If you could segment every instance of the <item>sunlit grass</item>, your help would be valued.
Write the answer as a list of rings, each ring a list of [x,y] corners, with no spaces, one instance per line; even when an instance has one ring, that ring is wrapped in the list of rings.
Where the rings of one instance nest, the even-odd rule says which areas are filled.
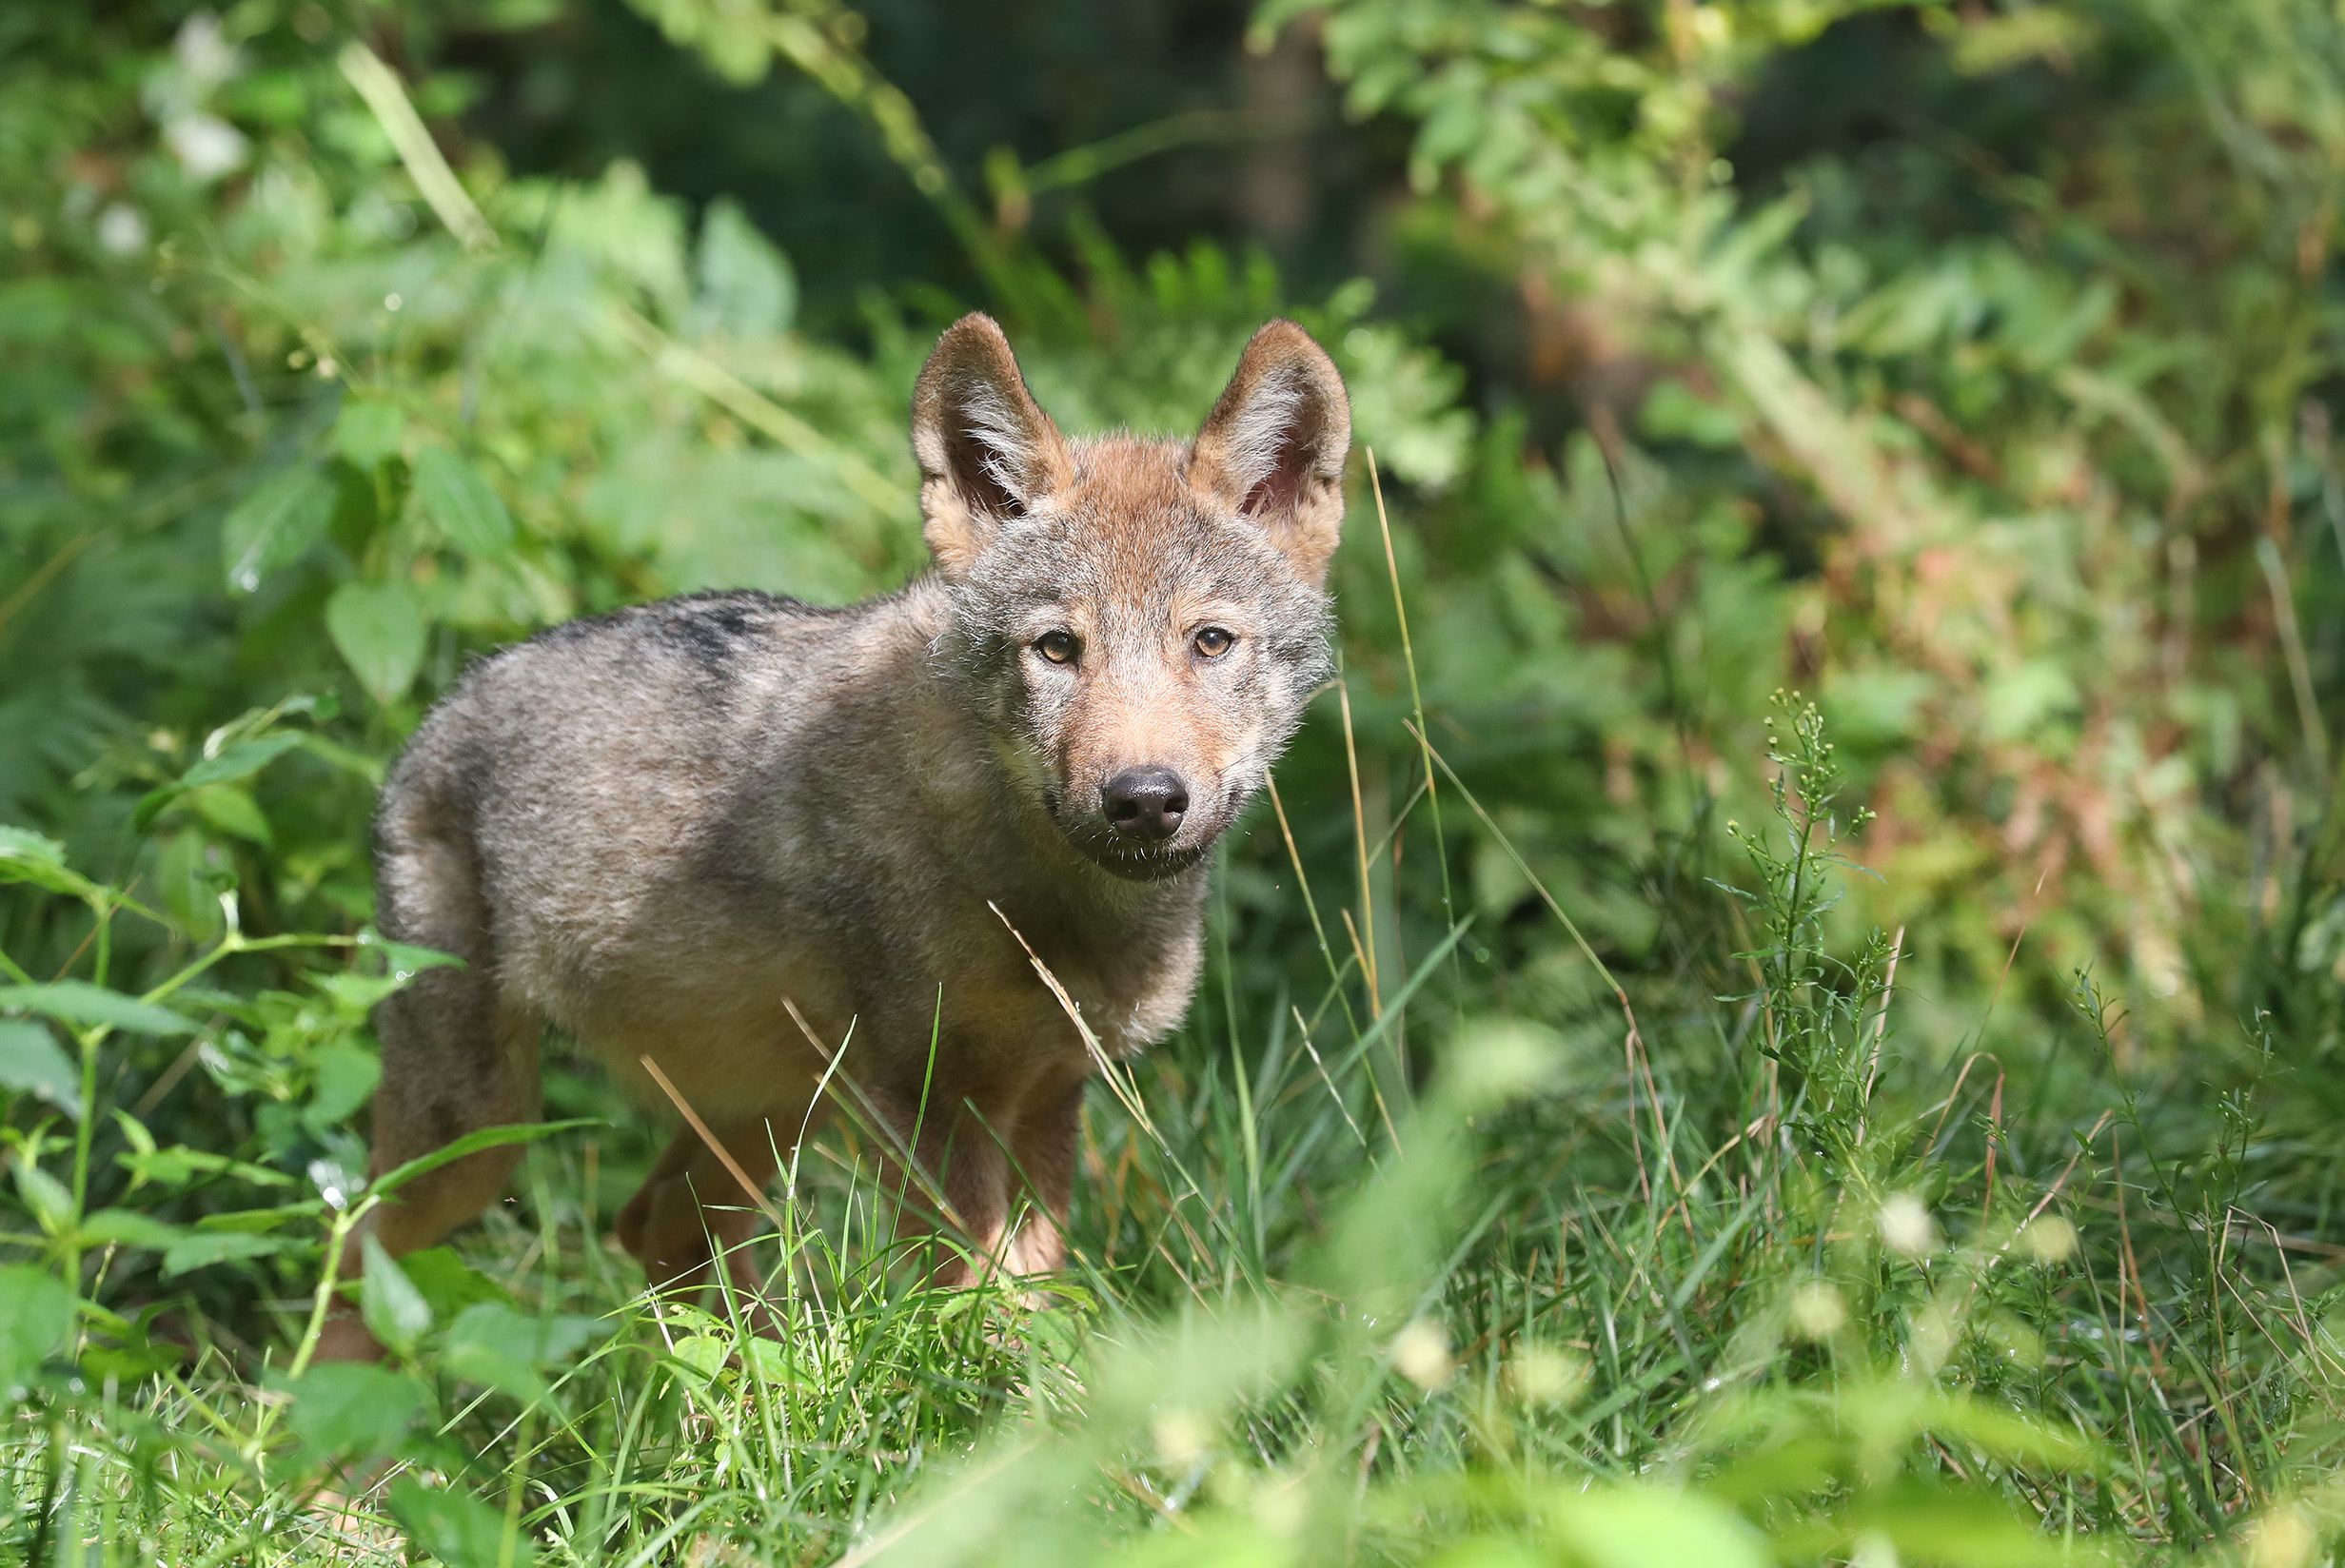
[[[275,1344],[212,1340],[155,1377],[96,1372],[138,1338],[101,1314],[85,1319],[83,1368],[51,1357],[1,1447],[10,1549],[21,1561],[393,1561],[419,1547],[462,1568],[537,1562],[1093,1561],[1120,1553],[1199,1561],[1416,1560],[1645,1562],[2101,1560],[2150,1543],[2214,1545],[2278,1505],[2279,1533],[2323,1516],[2296,1499],[2331,1457],[2339,1356],[2306,1280],[2234,1204],[2257,1134],[2249,1099],[2169,1131],[2086,1071],[2045,1064],[2031,1084],[2071,1103],[2012,1116],[2003,1067],[1973,1057],[1941,1073],[1901,1037],[1885,938],[1842,959],[1822,944],[1837,879],[1834,766],[1812,709],[1780,709],[1778,819],[1732,832],[1747,848],[1744,922],[1760,945],[1717,970],[1756,976],[1746,996],[1644,987],[1568,1019],[1420,1016],[1432,1069],[1380,1110],[1370,1009],[1341,963],[1326,994],[1267,1007],[1211,977],[1188,1033],[1088,1108],[1069,1271],[1048,1289],[935,1290],[885,1227],[889,1202],[852,1122],[804,1148],[753,1253],[767,1281],[760,1299],[655,1303],[600,1229],[644,1144],[637,1123],[535,1142],[512,1202],[446,1249],[369,1273],[368,1321],[405,1353],[396,1368],[307,1365],[316,1300],[280,1303]],[[1383,1000],[1397,1012],[1448,965],[1440,943]],[[2082,989],[2076,1054],[2103,1049],[2104,1007]],[[608,1096],[597,1079],[557,1074],[554,1101],[580,1109]],[[279,1225],[330,1232],[359,1210],[318,1203]]]

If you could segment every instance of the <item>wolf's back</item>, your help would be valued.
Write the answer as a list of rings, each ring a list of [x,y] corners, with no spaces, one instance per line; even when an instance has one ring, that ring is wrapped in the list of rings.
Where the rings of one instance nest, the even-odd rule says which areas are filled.
[[[606,926],[652,885],[677,878],[738,813],[743,787],[830,704],[849,643],[871,617],[873,605],[837,612],[761,593],[737,591],[689,596],[564,623],[475,664],[421,726],[387,778],[377,815],[376,848],[383,930],[397,940],[446,939],[454,874],[470,882],[481,930],[466,957],[512,959],[517,938]],[[415,885],[418,864],[442,870],[427,885]]]

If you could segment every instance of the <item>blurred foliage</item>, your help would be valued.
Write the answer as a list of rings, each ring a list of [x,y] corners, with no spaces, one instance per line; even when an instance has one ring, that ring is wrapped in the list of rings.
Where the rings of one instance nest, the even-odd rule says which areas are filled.
[[[2345,23],[2325,0],[1682,0],[874,5],[819,0],[130,0],[98,9],[40,1],[0,10],[0,1093],[10,1169],[0,1281],[0,1555],[147,1558],[755,1558],[877,1550],[931,1558],[1283,1560],[2015,1562],[2185,1553],[2310,1563],[2336,1522],[2338,1049],[2345,930],[2334,738],[2345,719],[2345,481],[2335,451]],[[1302,320],[1346,373],[1362,450],[1337,577],[1347,671],[1224,864],[1210,975],[1187,1032],[1092,1109],[1074,1274],[1057,1308],[912,1289],[874,1240],[851,1136],[793,1175],[772,1345],[720,1315],[653,1316],[599,1236],[654,1136],[592,1073],[554,1072],[549,1115],[609,1124],[534,1147],[522,1202],[460,1245],[371,1272],[366,1312],[403,1368],[310,1367],[321,1264],[362,1208],[369,1007],[429,958],[372,938],[365,819],[384,762],[471,656],[578,613],[718,583],[846,601],[920,567],[904,402],[934,330],[971,305],[1002,315],[1041,400],[1069,428],[1191,429],[1265,315]]]

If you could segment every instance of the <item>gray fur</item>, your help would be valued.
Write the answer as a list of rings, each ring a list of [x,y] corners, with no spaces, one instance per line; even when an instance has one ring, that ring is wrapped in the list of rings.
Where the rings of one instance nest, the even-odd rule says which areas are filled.
[[[1133,1053],[1175,1027],[1195,983],[1210,846],[1261,784],[1328,668],[1329,606],[1319,582],[1337,519],[1247,511],[1281,421],[1314,395],[1280,504],[1327,504],[1310,476],[1339,469],[1350,424],[1331,365],[1288,323],[1264,329],[1224,400],[1251,470],[1223,474],[1211,423],[1193,446],[1121,439],[1069,445],[1033,404],[993,323],[972,317],[945,336],[916,401],[916,441],[930,475],[923,498],[941,567],[893,595],[838,611],[748,592],[700,594],[569,623],[476,664],[422,726],[384,786],[376,834],[380,920],[386,936],[452,951],[466,967],[427,970],[377,1012],[385,1072],[375,1113],[378,1170],[483,1126],[535,1115],[537,1034],[547,1023],[571,1033],[652,1104],[648,1055],[756,1182],[768,1178],[810,1118],[816,1083],[844,1040],[841,1073],[938,1191],[916,1215],[967,1245],[946,1274],[1056,1266],[1088,1052],[1016,939],[1032,945],[1110,1052]],[[747,1232],[747,1194],[688,1128],[620,1220],[621,1236],[659,1281],[698,1284],[719,1250]],[[490,1201],[513,1164],[502,1150],[444,1167],[384,1208],[378,1234],[393,1254],[426,1245]],[[1194,781],[1191,815],[1161,847],[1122,841],[1102,816],[1101,785],[1118,767],[1168,764]],[[1056,628],[1080,636],[1081,657],[1062,667],[1039,656],[1035,638]],[[1194,639],[1202,618],[1237,635],[1229,652],[1209,659]],[[329,1349],[365,1355],[372,1346],[352,1319]]]

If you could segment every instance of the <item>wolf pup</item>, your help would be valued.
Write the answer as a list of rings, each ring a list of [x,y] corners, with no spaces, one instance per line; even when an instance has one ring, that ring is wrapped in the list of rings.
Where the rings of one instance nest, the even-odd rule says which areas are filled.
[[[932,570],[891,596],[839,610],[746,591],[700,594],[567,623],[477,664],[425,720],[384,784],[376,829],[380,923],[386,936],[459,955],[463,967],[430,969],[377,1009],[384,1074],[375,1105],[373,1164],[378,1173],[480,1128],[535,1118],[541,1029],[564,1029],[656,1105],[648,1059],[754,1183],[768,1181],[808,1120],[832,1052],[860,1105],[938,1199],[923,1223],[959,1237],[945,1281],[1059,1266],[1090,1051],[1020,945],[1029,943],[1109,1053],[1133,1053],[1175,1026],[1195,986],[1210,848],[1258,789],[1330,667],[1327,570],[1341,526],[1350,411],[1335,366],[1299,326],[1277,320],[1259,330],[1194,441],[1065,439],[1034,399],[995,322],[973,313],[946,331],[918,379],[911,418]],[[618,1218],[617,1234],[656,1284],[696,1287],[723,1258],[739,1279],[753,1215],[736,1174],[687,1127]],[[494,1199],[519,1157],[511,1147],[475,1153],[419,1178],[375,1212],[374,1234],[392,1256],[431,1245]],[[378,1353],[356,1318],[343,1318],[328,1353]]]

